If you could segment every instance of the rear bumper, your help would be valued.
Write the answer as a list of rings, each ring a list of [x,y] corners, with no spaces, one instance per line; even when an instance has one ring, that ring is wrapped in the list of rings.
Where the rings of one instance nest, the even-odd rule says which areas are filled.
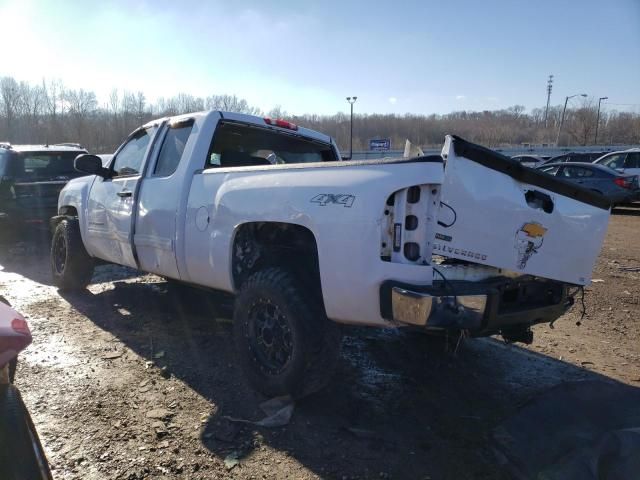
[[[382,316],[390,321],[419,327],[430,330],[468,330],[472,335],[479,336],[491,335],[515,328],[526,327],[539,323],[547,323],[559,318],[574,302],[567,296],[567,285],[559,282],[536,279],[524,280],[506,280],[501,281],[483,282],[436,282],[431,286],[410,285],[387,280],[381,287],[380,294]]]

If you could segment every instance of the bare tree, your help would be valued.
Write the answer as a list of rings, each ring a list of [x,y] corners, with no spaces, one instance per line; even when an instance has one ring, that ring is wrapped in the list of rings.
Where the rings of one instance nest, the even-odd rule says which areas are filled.
[[[20,89],[16,80],[11,77],[2,77],[0,80],[0,99],[2,103],[2,111],[5,118],[6,125],[6,129],[5,133],[8,140],[12,141],[14,133],[14,121],[17,115],[21,99],[20,96]]]
[[[68,107],[68,111],[75,127],[77,136],[81,138],[85,132],[86,127],[89,119],[97,110],[97,100],[94,92],[89,92],[82,89],[76,90],[69,89],[64,92],[64,99]]]
[[[17,81],[11,77],[0,78],[0,140],[27,142],[47,142],[74,141],[101,152],[112,152],[132,130],[154,118],[208,109],[262,115],[262,111],[236,95],[217,94],[203,97],[183,93],[149,102],[143,91],[131,92],[113,89],[101,108],[98,104],[97,97],[93,91],[66,89],[61,81],[47,81],[34,85]],[[494,147],[532,142],[549,143],[555,140],[562,112],[562,105],[550,107],[545,130],[543,108],[534,109],[529,113],[519,104],[505,109],[489,111],[458,111],[443,115],[429,115],[357,114],[354,119],[354,149],[366,149],[371,138],[390,138],[394,149],[401,149],[407,137],[414,143],[428,148],[440,146],[445,135],[451,133]],[[340,146],[346,147],[349,143],[350,121],[349,116],[341,112],[331,115],[292,115],[278,105],[268,112],[269,117],[287,119],[299,125],[321,131],[333,137]],[[599,138],[606,143],[640,144],[640,113],[602,111]],[[563,139],[570,143],[588,144],[593,138],[596,112],[592,100],[579,108],[567,110]]]
[[[567,126],[567,131],[573,140],[574,140],[581,145],[587,145],[593,138],[595,130],[597,118],[597,108],[593,100],[589,100],[584,102],[582,106],[579,109],[570,111],[566,122]]]

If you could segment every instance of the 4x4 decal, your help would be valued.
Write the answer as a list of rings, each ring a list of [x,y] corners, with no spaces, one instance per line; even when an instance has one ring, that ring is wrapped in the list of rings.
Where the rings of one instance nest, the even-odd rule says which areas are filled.
[[[312,203],[317,203],[321,206],[325,206],[329,204],[343,205],[344,207],[351,208],[356,198],[355,195],[347,194],[318,194],[309,201]]]

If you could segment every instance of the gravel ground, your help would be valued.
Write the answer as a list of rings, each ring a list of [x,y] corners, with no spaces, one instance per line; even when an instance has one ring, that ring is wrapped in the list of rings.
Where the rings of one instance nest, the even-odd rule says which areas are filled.
[[[456,354],[446,352],[442,341],[395,330],[347,329],[339,371],[328,389],[298,403],[289,426],[271,429],[230,421],[228,417],[257,420],[263,417],[258,405],[265,400],[246,385],[233,357],[228,299],[169,285],[162,279],[115,266],[99,266],[88,292],[61,295],[50,284],[47,243],[31,242],[0,247],[0,292],[28,317],[35,341],[22,355],[16,380],[42,439],[56,479],[220,478],[453,479],[509,478],[500,469],[491,450],[490,431],[531,397],[563,381],[605,377],[640,387],[640,209],[624,209],[612,217],[607,238],[593,275],[598,281],[586,289],[587,314],[578,327],[579,305],[557,321],[553,330],[547,325],[536,326],[534,344],[528,347],[508,346],[494,339],[466,340]]]

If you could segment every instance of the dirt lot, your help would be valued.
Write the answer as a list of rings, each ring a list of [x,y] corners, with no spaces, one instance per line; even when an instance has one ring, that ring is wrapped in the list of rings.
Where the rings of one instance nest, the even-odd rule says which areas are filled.
[[[587,315],[578,327],[579,305],[558,321],[553,329],[546,325],[535,327],[535,343],[526,349],[490,339],[466,341],[456,356],[444,352],[443,342],[397,331],[347,330],[340,368],[329,389],[298,403],[290,425],[275,430],[229,421],[227,417],[260,420],[259,405],[264,399],[249,389],[234,361],[227,300],[172,287],[160,278],[112,266],[99,267],[88,293],[61,295],[50,285],[47,244],[29,242],[0,248],[0,292],[29,317],[35,341],[22,356],[16,381],[34,418],[57,479],[219,478],[456,479],[504,478],[491,450],[490,431],[527,399],[563,381],[604,376],[640,387],[640,210],[629,209],[615,214],[593,278],[600,280],[586,290]],[[224,460],[238,457],[237,466]]]

